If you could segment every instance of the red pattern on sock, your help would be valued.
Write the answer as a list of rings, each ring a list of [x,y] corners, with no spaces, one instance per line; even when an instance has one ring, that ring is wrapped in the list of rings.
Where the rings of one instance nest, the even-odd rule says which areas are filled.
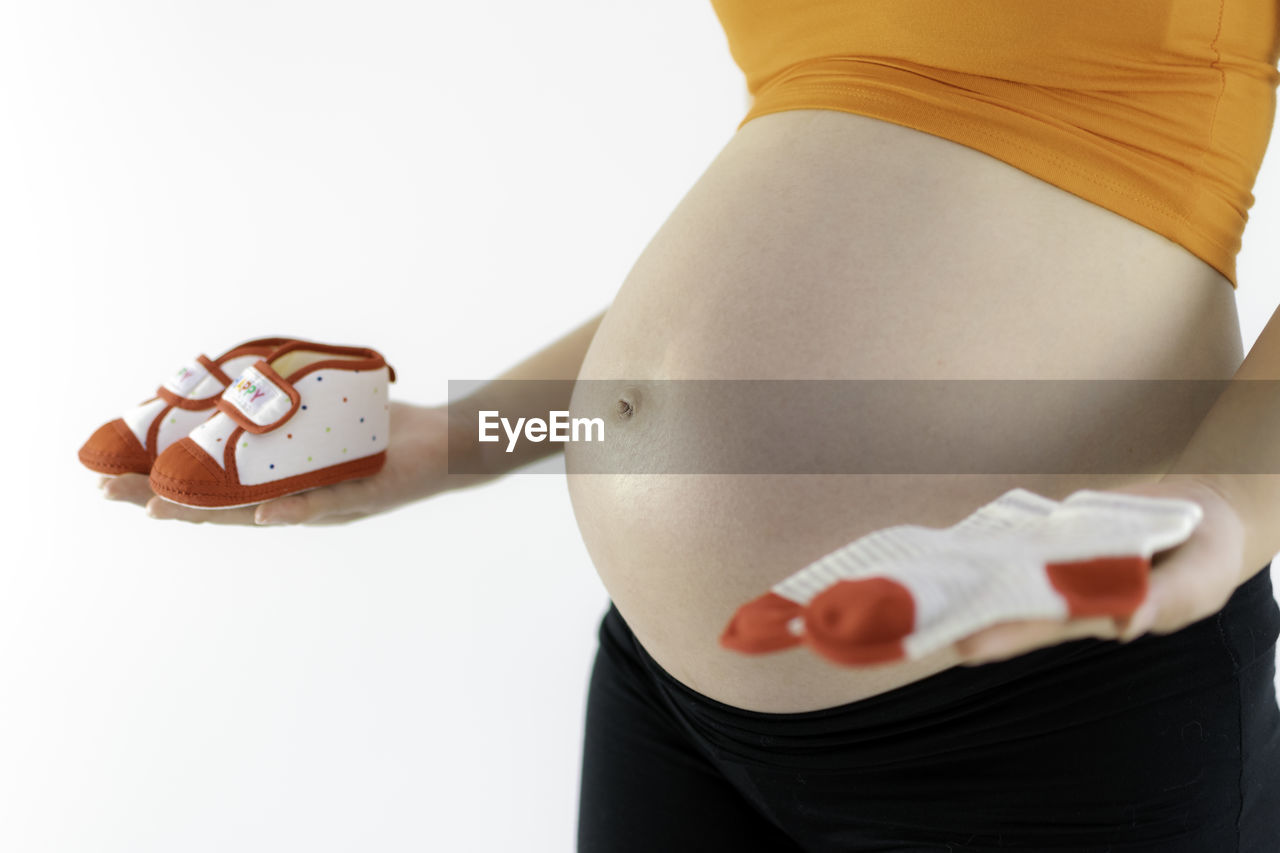
[[[886,662],[905,658],[903,639],[915,629],[915,602],[910,590],[897,581],[882,576],[839,581],[814,597],[805,612],[806,641],[819,653],[832,660],[847,664],[862,664]]]
[[[1045,569],[1051,585],[1068,601],[1070,618],[1100,616],[1127,616],[1137,609],[1147,594],[1150,559],[1140,556],[1099,557],[1081,561],[1046,564]]]
[[[796,616],[802,615],[802,605],[771,591],[743,605],[738,609],[719,640],[721,645],[732,650],[753,654],[775,651],[800,645],[803,641],[787,629],[787,623]]]

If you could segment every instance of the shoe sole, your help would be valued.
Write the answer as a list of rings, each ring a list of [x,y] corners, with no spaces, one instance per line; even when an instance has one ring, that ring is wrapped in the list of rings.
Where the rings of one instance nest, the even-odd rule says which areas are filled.
[[[169,481],[152,471],[149,484],[156,495],[171,503],[192,508],[211,509],[230,509],[251,506],[270,500],[373,475],[379,472],[385,464],[386,450],[375,454],[292,477],[252,486],[233,486],[207,491],[192,490],[184,481]]]

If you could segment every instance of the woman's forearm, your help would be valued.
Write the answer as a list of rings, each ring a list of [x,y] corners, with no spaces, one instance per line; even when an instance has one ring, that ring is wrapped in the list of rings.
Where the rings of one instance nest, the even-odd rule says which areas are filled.
[[[1164,479],[1187,478],[1204,483],[1219,492],[1237,509],[1245,525],[1245,550],[1241,581],[1247,579],[1280,551],[1280,311],[1275,312],[1222,395],[1218,398]]]
[[[495,411],[512,422],[519,418],[548,418],[550,412],[568,410],[573,387],[587,350],[605,313],[601,311],[589,320],[469,395],[449,402],[449,464],[451,473],[476,474],[495,477],[562,450],[562,445],[554,442],[519,441],[512,452],[506,452],[507,442],[483,443],[478,441],[478,412]]]

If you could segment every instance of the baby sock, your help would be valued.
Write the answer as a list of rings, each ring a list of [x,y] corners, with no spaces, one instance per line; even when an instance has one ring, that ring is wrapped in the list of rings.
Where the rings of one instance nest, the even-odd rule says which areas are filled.
[[[769,592],[740,607],[719,639],[722,646],[748,654],[766,653],[805,644],[828,659],[851,666],[917,659],[990,625],[1009,620],[1129,616],[1145,599],[1151,554],[1185,542],[1202,518],[1202,510],[1195,502],[1079,489],[1060,503],[1016,487],[949,528],[900,525],[875,531],[822,558],[773,586]]]

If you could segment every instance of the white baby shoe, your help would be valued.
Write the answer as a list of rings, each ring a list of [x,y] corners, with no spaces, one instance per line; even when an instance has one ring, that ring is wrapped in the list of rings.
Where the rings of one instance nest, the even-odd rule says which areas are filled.
[[[169,445],[185,436],[202,421],[214,414],[216,401],[235,376],[257,360],[266,356],[294,338],[263,338],[240,343],[214,360],[202,355],[181,367],[156,391],[156,395],[138,405],[124,415],[100,426],[79,450],[79,461],[93,471],[113,476],[128,473],[148,474],[155,460]]]
[[[371,349],[297,341],[286,344],[244,370],[216,401],[217,413],[159,455],[150,471],[150,485],[157,495],[175,503],[202,508],[228,508],[248,505],[321,486],[376,474],[383,466],[389,437],[388,385],[396,376],[381,354]]]

